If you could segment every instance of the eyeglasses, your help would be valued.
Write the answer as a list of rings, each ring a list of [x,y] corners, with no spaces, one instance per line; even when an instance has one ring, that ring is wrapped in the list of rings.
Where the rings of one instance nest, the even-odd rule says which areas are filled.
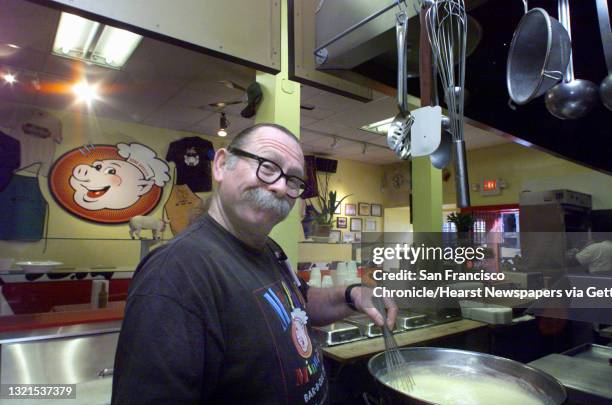
[[[287,189],[287,195],[291,198],[298,198],[308,189],[307,184],[300,177],[285,174],[281,167],[276,163],[267,159],[234,147],[231,147],[227,150],[234,155],[249,158],[258,161],[258,167],[256,173],[258,179],[267,184],[273,184],[283,177],[286,179]]]

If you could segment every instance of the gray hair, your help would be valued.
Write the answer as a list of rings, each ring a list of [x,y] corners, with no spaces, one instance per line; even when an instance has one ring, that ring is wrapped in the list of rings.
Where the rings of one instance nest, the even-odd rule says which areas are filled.
[[[261,128],[268,127],[274,128],[280,131],[295,140],[299,145],[299,140],[296,135],[283,126],[277,124],[271,123],[259,123],[244,129],[237,134],[232,140],[228,146],[228,148],[237,148],[241,149],[249,143],[250,138],[254,135],[257,130]],[[231,153],[227,162],[227,169],[233,170],[239,158]]]
[[[299,140],[296,135],[283,126],[277,124],[271,123],[259,123],[245,129],[241,131],[233,138],[228,147],[241,148],[245,146],[248,142],[250,137],[259,129],[265,127],[269,127],[274,128],[282,132],[290,137],[299,143]]]

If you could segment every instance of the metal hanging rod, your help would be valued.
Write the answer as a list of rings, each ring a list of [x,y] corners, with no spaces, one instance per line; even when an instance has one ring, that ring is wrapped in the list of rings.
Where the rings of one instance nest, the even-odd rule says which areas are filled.
[[[343,31],[335,36],[331,39],[326,42],[322,45],[315,49],[314,54],[316,55],[323,49],[332,44],[340,39],[374,19],[388,11],[394,7],[400,5],[400,2],[403,2],[406,6],[405,0],[394,0],[390,5],[386,6],[381,10],[367,17]]]
[[[389,150],[389,147],[383,146],[369,142],[350,138],[332,134],[317,130],[310,129],[305,127],[300,127],[301,130],[309,132],[326,137],[333,138],[331,139],[336,139],[348,141],[353,143],[362,144],[368,145],[368,148],[371,147],[379,148]]]

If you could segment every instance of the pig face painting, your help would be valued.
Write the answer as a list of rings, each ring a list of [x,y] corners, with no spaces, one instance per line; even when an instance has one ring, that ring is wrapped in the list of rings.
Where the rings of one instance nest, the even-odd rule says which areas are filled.
[[[299,308],[295,308],[291,314],[292,321],[291,324],[291,335],[295,347],[300,356],[306,359],[310,357],[312,353],[312,344],[307,329],[307,323],[308,317],[305,311]]]
[[[75,167],[70,178],[70,185],[75,190],[74,201],[80,206],[89,210],[98,210],[106,208],[113,209],[121,209],[129,207],[138,201],[140,197],[150,191],[155,181],[145,179],[143,173],[134,165],[125,161],[117,160],[94,161],[91,165],[79,165]]]
[[[135,143],[120,143],[116,145],[94,145],[87,149],[73,149],[57,159],[52,168],[49,178],[49,185],[53,196],[60,205],[71,213],[95,222],[108,223],[125,223],[133,216],[146,214],[153,210],[160,200],[162,189],[169,180],[169,168],[166,162],[157,157],[155,152],[147,146]]]

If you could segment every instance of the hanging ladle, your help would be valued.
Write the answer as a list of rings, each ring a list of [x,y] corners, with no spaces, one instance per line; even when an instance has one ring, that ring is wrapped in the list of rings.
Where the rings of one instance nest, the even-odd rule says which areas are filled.
[[[602,102],[609,110],[612,110],[612,32],[609,15],[607,0],[596,0],[597,11],[598,15],[599,25],[603,48],[608,74],[601,83],[599,91]]]
[[[388,146],[403,160],[409,159],[411,154],[410,137],[410,130],[413,123],[414,119],[408,110],[407,93],[407,82],[406,67],[407,51],[406,42],[408,23],[408,17],[405,11],[400,11],[396,17],[396,31],[398,54],[397,94],[399,113],[394,119],[388,130],[387,137]]]
[[[570,56],[568,67],[563,81],[552,88],[546,93],[545,104],[549,112],[556,117],[560,119],[577,119],[583,117],[594,108],[598,101],[598,89],[596,85],[590,81],[581,79],[574,79],[573,56]],[[558,4],[560,21],[571,38],[570,16],[568,0],[559,0]]]

